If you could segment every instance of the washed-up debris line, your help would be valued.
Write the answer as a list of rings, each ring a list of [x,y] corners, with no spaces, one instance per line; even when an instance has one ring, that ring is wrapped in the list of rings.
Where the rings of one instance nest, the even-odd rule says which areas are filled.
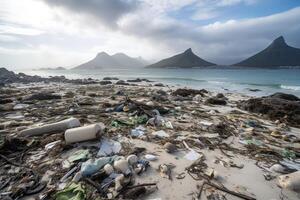
[[[269,97],[240,101],[221,94],[215,94],[205,90],[177,89],[166,87],[153,87],[153,83],[142,79],[136,79],[121,83],[119,79],[106,77],[104,81],[110,81],[109,85],[101,83],[87,84],[57,83],[11,84],[1,87],[0,116],[0,199],[21,199],[27,197],[38,199],[138,199],[153,195],[159,200],[160,194],[168,192],[160,187],[160,181],[170,181],[170,185],[178,181],[190,178],[200,188],[194,187],[193,199],[229,199],[230,196],[242,199],[257,199],[255,190],[250,193],[232,188],[230,177],[222,181],[222,173],[218,173],[208,161],[209,157],[208,152],[216,152],[214,165],[222,165],[226,170],[231,168],[242,171],[248,166],[244,159],[233,160],[238,157],[246,158],[254,162],[261,172],[258,176],[264,177],[266,185],[274,181],[275,186],[296,195],[300,189],[299,161],[300,149],[299,130],[289,126],[298,124],[298,114],[299,98],[277,93]],[[186,160],[185,172],[176,173],[177,163],[167,163],[160,158],[160,151],[164,151],[168,156]],[[158,152],[136,145],[134,141],[141,141],[156,144],[162,149]],[[270,122],[256,113],[268,114]],[[243,109],[251,112],[237,109],[237,103]],[[147,176],[156,176],[152,179],[147,179]],[[280,104],[272,105],[273,100]],[[141,84],[132,86],[132,82]]]

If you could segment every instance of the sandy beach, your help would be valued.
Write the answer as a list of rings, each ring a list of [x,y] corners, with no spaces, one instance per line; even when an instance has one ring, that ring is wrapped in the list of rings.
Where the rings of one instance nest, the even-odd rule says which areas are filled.
[[[299,150],[300,129],[292,126],[283,118],[271,119],[266,115],[244,111],[239,105],[242,100],[247,101],[250,97],[236,93],[219,94],[204,90],[196,90],[171,87],[153,82],[109,80],[105,83],[80,84],[56,82],[44,83],[13,83],[1,87],[0,124],[1,142],[0,151],[1,176],[1,199],[62,199],[64,194],[72,182],[84,189],[68,191],[69,198],[84,199],[241,199],[299,199],[299,181],[297,188],[284,188],[279,182],[279,177],[285,174],[296,173],[300,169]],[[70,142],[65,133],[77,126],[83,127],[101,123],[101,129],[94,138],[86,138],[87,132],[81,131],[82,138],[74,142]],[[36,128],[63,121],[70,118],[78,119],[81,124],[64,130],[36,130]],[[107,162],[104,168],[100,167],[94,172],[83,171],[83,166],[105,156],[109,157],[118,156],[113,162]],[[99,188],[111,174],[122,175],[121,186],[117,188],[115,179],[100,193]],[[120,171],[116,165],[117,160],[125,160],[130,174]],[[133,163],[128,161],[129,155],[134,155],[137,160]],[[113,171],[107,172],[107,165],[111,166]],[[102,149],[102,145],[106,146],[109,152]],[[149,184],[152,186],[143,186],[138,184]],[[107,145],[104,141],[110,141]]]

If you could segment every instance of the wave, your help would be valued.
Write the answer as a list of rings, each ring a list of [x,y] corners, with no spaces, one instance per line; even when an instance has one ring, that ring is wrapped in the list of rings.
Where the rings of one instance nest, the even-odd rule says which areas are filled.
[[[280,88],[283,89],[291,90],[300,91],[300,86],[288,85],[281,85]]]
[[[180,77],[167,77],[153,76],[155,77],[151,76],[144,76],[144,78],[152,79],[161,80],[173,80],[188,81],[203,82],[208,82],[207,80],[199,79],[190,78]]]

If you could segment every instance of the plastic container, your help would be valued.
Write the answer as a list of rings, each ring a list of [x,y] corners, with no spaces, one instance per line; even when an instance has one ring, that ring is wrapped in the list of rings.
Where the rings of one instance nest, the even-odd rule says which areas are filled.
[[[102,131],[102,129],[100,125],[98,124],[93,124],[87,126],[75,128],[69,129],[65,131],[65,140],[67,144],[69,144],[79,142],[86,141],[98,138],[100,135]]]
[[[78,119],[74,118],[71,118],[58,122],[37,127],[31,128],[24,130],[20,131],[20,136],[28,137],[31,136],[37,136],[47,134],[55,133],[59,132],[64,131],[71,128],[78,127],[80,126],[80,123]]]
[[[279,176],[278,178],[278,182],[281,187],[284,188],[298,192],[300,192],[300,171],[296,171],[296,172],[290,174],[284,175]]]

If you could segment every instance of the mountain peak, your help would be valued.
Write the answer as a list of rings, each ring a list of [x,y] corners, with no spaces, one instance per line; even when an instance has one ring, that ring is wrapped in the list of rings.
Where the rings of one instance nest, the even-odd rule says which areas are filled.
[[[99,52],[96,57],[103,56],[109,56],[106,52],[102,51],[104,52]]]
[[[188,49],[183,52],[185,53],[193,53],[191,48],[188,48]]]
[[[171,67],[186,68],[201,67],[205,67],[214,66],[217,64],[211,63],[199,57],[193,53],[191,48],[188,49],[184,51],[185,52],[173,56],[162,60],[158,62],[148,66],[146,67],[157,68],[166,68]]]
[[[272,42],[271,46],[274,47],[282,47],[287,46],[287,45],[283,36],[281,36],[279,37]]]
[[[235,66],[255,67],[260,68],[270,68],[286,66],[300,66],[300,49],[294,48],[295,47],[290,47],[285,41],[284,36],[279,36],[281,37],[276,38],[267,48],[252,56],[234,65]]]

